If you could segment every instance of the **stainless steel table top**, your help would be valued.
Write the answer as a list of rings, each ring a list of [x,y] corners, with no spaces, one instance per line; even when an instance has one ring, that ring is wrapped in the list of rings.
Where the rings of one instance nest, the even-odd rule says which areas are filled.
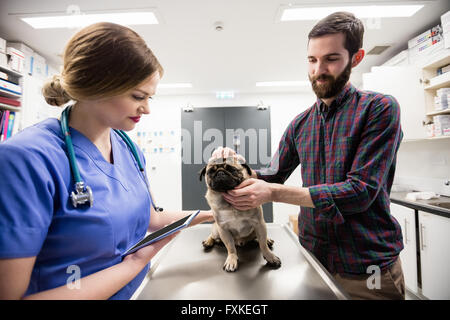
[[[212,226],[203,224],[185,229],[170,243],[161,252],[158,259],[152,262],[152,267],[147,276],[149,280],[136,298],[140,300],[174,299],[187,300],[230,300],[243,300],[334,299],[348,299],[348,295],[335,283],[332,277],[318,261],[305,249],[299,243],[297,237],[289,227],[276,224],[267,224],[269,237],[275,241],[273,248],[274,253],[282,260],[282,266],[278,269],[270,269],[263,258],[258,247],[248,247],[238,248],[239,266],[237,272],[229,273],[222,269],[227,253],[225,247],[217,245],[210,251],[204,251],[202,241],[207,238]]]

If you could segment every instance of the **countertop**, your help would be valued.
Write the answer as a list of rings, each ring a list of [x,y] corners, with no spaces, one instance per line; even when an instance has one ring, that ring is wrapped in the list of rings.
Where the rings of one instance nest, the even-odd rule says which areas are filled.
[[[300,245],[297,237],[287,225],[267,223],[268,236],[274,240],[273,252],[281,259],[282,264],[279,269],[272,269],[267,266],[257,246],[238,247],[239,267],[236,272],[228,273],[222,269],[227,254],[225,246],[215,245],[209,252],[203,249],[202,242],[210,233],[211,225],[205,224],[194,226],[184,230],[170,243],[163,250],[156,261],[152,261],[152,266],[147,276],[147,281],[136,298],[140,300],[176,299],[183,300],[287,300],[316,299],[341,300],[350,299],[347,295],[328,272],[313,255]]]
[[[442,196],[436,199],[424,200],[415,200],[415,201],[407,199],[406,196],[409,192],[391,192],[390,197],[392,203],[403,205],[410,208],[428,212],[449,218],[450,218],[450,209],[448,209],[434,205],[434,203],[440,203],[445,202],[450,203],[450,197]]]

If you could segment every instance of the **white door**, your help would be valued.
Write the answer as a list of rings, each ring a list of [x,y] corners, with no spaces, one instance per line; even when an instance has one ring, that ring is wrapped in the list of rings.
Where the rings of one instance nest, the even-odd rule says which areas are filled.
[[[379,67],[373,67],[371,72],[363,74],[363,90],[368,90],[391,95],[395,97],[400,105],[401,115],[401,123],[404,136],[404,140],[409,139],[421,139],[426,138],[426,130],[421,123],[425,118],[425,97],[423,88],[420,82],[421,72],[419,68],[412,66],[381,66]]]
[[[446,218],[441,216],[425,212],[419,211],[419,227],[420,245],[421,265],[422,287],[422,294],[430,299],[450,299],[450,252],[449,248],[450,242],[450,218]]]
[[[404,248],[400,253],[400,257],[405,280],[405,284],[409,291],[416,293],[418,292],[418,282],[417,263],[416,240],[415,211],[412,209],[396,204],[391,203],[391,214],[399,223],[402,229]]]

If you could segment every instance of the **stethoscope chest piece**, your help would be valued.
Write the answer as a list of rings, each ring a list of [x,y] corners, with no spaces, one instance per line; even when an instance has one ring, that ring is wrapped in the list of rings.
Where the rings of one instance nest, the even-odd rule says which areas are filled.
[[[61,130],[66,144],[70,167],[75,183],[75,191],[72,191],[70,197],[75,208],[80,205],[87,204],[92,208],[94,199],[93,196],[92,189],[84,183],[81,177],[76,160],[75,153],[73,146],[68,124],[69,114],[72,106],[68,106],[61,114]],[[129,148],[138,165],[140,173],[141,171],[151,199],[151,194],[149,185],[143,164],[140,160],[138,153],[132,141],[124,131],[115,129],[114,131],[121,137]],[[162,208],[159,208],[151,201],[155,211],[162,211]]]
[[[83,182],[77,182],[75,185],[75,191],[72,191],[71,196],[72,203],[75,208],[79,205],[82,205],[86,203],[91,207],[92,207],[94,199],[93,196],[92,190],[89,186],[85,186]]]

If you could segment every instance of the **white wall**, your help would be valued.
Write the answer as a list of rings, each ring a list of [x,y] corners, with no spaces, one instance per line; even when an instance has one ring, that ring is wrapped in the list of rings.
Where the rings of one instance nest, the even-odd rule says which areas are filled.
[[[271,142],[272,154],[276,150],[280,139],[289,122],[298,114],[310,107],[315,101],[315,96],[312,92],[295,94],[290,93],[276,94],[240,95],[231,100],[218,100],[212,95],[169,96],[157,95],[151,103],[151,114],[142,118],[135,130],[130,133],[133,139],[142,139],[142,132],[146,132],[147,146],[144,142],[147,164],[147,169],[153,194],[158,206],[171,210],[182,210],[181,170],[181,108],[190,103],[196,108],[207,107],[240,106],[256,106],[261,99],[266,105],[271,105]],[[289,214],[297,214],[300,209],[296,206],[274,203],[274,223],[287,223]],[[159,153],[151,153],[157,139],[159,144],[169,145],[174,148],[174,152]],[[285,184],[299,186],[301,185],[300,168],[297,168]],[[153,137],[155,132],[162,132],[165,137]],[[148,143],[150,133],[152,142]],[[137,137],[139,131],[141,136]],[[169,134],[173,131],[174,135]]]
[[[450,186],[444,186],[444,180],[450,180],[450,139],[437,139],[435,140],[422,140],[406,142],[402,142],[397,155],[397,165],[395,179],[394,183],[420,191],[431,191],[443,195],[450,196]]]

